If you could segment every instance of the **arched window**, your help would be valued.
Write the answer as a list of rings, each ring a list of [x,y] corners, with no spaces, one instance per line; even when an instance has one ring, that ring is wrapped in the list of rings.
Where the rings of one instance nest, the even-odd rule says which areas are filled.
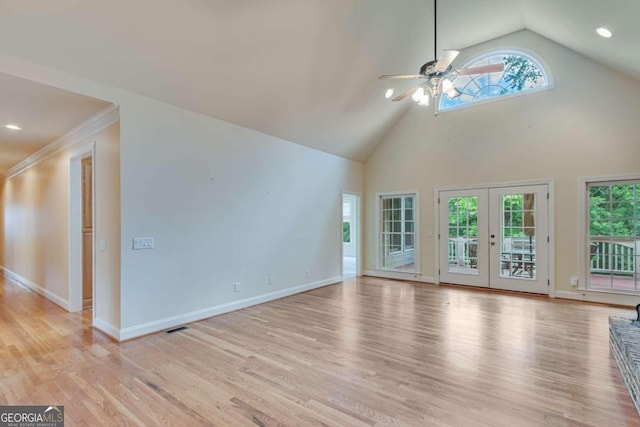
[[[513,51],[500,51],[487,54],[470,61],[461,68],[470,68],[494,64],[504,64],[504,70],[498,72],[470,75],[460,75],[451,80],[461,94],[451,100],[445,93],[440,97],[439,110],[443,111],[494,98],[535,90],[549,86],[549,81],[546,71],[538,61],[523,52]]]

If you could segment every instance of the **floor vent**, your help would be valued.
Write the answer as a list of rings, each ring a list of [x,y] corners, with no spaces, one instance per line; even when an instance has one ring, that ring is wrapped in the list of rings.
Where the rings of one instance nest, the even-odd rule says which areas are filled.
[[[184,330],[188,329],[187,328],[186,326],[181,326],[176,328],[170,329],[165,331],[166,334],[170,334]]]

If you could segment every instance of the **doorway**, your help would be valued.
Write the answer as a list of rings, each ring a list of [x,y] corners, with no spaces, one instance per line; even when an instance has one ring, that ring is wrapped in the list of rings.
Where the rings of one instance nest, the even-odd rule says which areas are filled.
[[[95,251],[94,246],[95,218],[95,143],[93,142],[77,149],[71,156],[69,166],[69,222],[70,226],[69,235],[69,311],[76,312],[92,307],[95,318],[96,292],[94,288],[95,280]]]
[[[87,157],[82,159],[81,166],[82,216],[82,309],[92,308],[93,292],[93,191],[92,178],[93,162],[92,157]]]
[[[440,222],[439,233],[440,281],[448,283],[543,294],[549,294],[549,230],[548,185],[526,185],[521,186],[482,188],[438,192]]]
[[[342,198],[342,227],[341,231],[342,243],[342,277],[354,277],[359,275],[360,267],[360,246],[359,242],[360,238],[360,195],[348,193],[343,193]]]

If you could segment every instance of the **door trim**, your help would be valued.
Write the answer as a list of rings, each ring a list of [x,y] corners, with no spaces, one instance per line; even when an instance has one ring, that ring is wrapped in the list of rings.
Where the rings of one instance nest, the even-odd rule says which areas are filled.
[[[439,192],[444,191],[467,190],[486,188],[495,188],[516,186],[539,185],[547,185],[549,193],[548,206],[548,231],[550,239],[548,248],[549,288],[548,296],[554,298],[556,294],[555,279],[555,181],[552,177],[545,179],[538,179],[518,181],[478,184],[434,187],[433,200],[434,224],[433,222],[434,232],[433,244],[434,250],[434,279],[435,284],[440,284],[440,275],[438,272],[440,263],[439,250],[439,240],[438,236],[440,220],[440,216],[438,200]]]

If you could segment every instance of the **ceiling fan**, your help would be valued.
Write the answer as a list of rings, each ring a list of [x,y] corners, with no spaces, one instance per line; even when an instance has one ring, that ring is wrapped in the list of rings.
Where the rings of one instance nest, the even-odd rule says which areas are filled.
[[[422,79],[422,81],[417,85],[408,89],[391,100],[394,101],[400,101],[409,96],[420,105],[429,105],[429,101],[431,97],[436,98],[442,94],[446,94],[451,99],[455,98],[462,93],[455,86],[452,80],[459,75],[466,75],[481,74],[497,72],[504,70],[504,64],[495,64],[454,70],[451,65],[460,52],[455,50],[444,50],[440,58],[425,63],[420,69],[418,74],[392,75],[383,75],[379,77],[380,80],[389,79]],[[434,0],[434,58],[437,53],[437,0]],[[388,89],[385,96],[388,99],[393,96],[393,89]]]

